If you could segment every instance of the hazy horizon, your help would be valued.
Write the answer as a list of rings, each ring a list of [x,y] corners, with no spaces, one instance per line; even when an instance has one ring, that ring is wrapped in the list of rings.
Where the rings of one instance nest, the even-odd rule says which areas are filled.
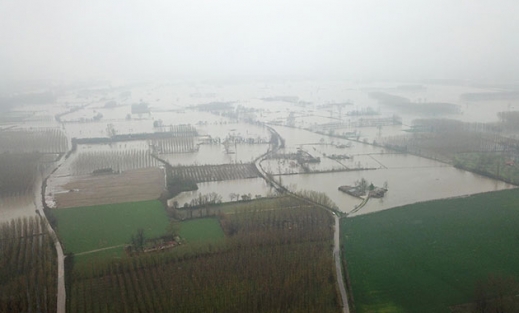
[[[0,7],[2,49],[0,53],[0,69],[4,80],[39,79],[117,78],[186,77],[209,78],[263,76],[292,76],[372,79],[410,79],[433,78],[484,79],[518,79],[519,26],[515,21],[519,3],[506,0],[496,2],[484,1],[375,1],[363,2],[341,1],[203,1],[97,1],[81,2],[53,0],[42,2],[1,2]]]

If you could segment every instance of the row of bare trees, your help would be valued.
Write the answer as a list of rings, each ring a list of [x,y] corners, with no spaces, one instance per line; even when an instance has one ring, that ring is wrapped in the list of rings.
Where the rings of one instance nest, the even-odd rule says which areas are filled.
[[[151,155],[148,151],[142,150],[130,149],[132,150],[118,151],[80,152],[71,164],[73,175],[81,175],[90,174],[97,170],[110,169],[111,172],[120,172],[135,169],[160,166],[160,162]]]
[[[56,308],[57,276],[57,265],[55,251],[52,239],[47,231],[45,220],[38,217],[18,219],[0,225],[0,312],[55,312]]]
[[[190,153],[199,151],[199,146],[195,144],[195,137],[171,137],[173,138],[158,139],[152,140],[152,144],[155,152],[158,153],[162,153],[166,154],[171,153]]]
[[[47,153],[53,153],[57,154],[66,152],[68,148],[68,140],[64,133],[59,128],[44,128],[40,129],[32,129],[28,130],[24,129],[17,129],[4,131],[0,132],[0,153],[8,152],[15,153],[30,153],[34,152]]]
[[[375,143],[392,149],[424,156],[446,162],[450,162],[456,154],[460,153],[475,152],[482,152],[486,153],[490,152],[509,153],[519,154],[519,140],[509,137],[505,137],[498,133],[490,130],[491,126],[485,127],[479,124],[469,123],[440,119],[434,120],[421,120],[417,122],[419,131],[411,134],[386,137],[381,141]]]
[[[0,156],[0,198],[17,197],[32,194],[34,190],[35,183],[39,173],[39,161],[42,156],[40,153],[27,153],[23,154],[3,153]]]
[[[217,181],[226,180],[242,179],[251,178],[255,178],[259,176],[259,173],[254,164],[222,164],[220,165],[185,166],[177,166],[171,168],[173,175],[180,177],[182,179],[188,179],[197,182]]]

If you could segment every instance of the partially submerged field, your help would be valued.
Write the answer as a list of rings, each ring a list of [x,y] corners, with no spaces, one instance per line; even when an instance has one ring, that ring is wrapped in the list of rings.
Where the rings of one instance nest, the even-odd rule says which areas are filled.
[[[335,287],[334,267],[331,248],[333,219],[328,212],[292,199],[292,207],[285,207],[286,201],[260,201],[254,208],[249,201],[241,209],[238,203],[231,204],[229,210],[223,209],[222,213],[232,210],[234,214],[222,214],[217,218],[189,220],[181,223],[180,234],[187,239],[184,244],[162,252],[147,253],[114,261],[99,260],[75,265],[72,274],[72,283],[68,297],[68,309],[72,312],[314,312],[339,312],[339,303]]]
[[[135,234],[138,229],[143,229],[145,236],[149,238],[162,235],[166,232],[169,222],[162,204],[157,200],[136,202],[112,204],[53,210],[53,214],[56,216],[58,225],[58,234],[62,241],[66,253],[70,253],[79,254],[112,247],[118,247],[117,251],[122,251],[122,246],[130,243],[131,236]]]
[[[75,177],[69,182],[60,187],[64,191],[55,195],[55,199],[57,208],[65,208],[87,206],[110,204],[115,203],[141,201],[158,199],[165,188],[165,182],[164,171],[159,168],[144,168],[140,169],[130,170],[117,174],[88,175]]]
[[[474,296],[476,283],[485,279],[490,275],[505,277],[519,277],[519,251],[518,246],[519,230],[519,190],[515,189],[490,193],[480,194],[468,197],[419,203],[376,213],[341,220],[341,242],[344,246],[344,253],[347,263],[357,312],[449,312],[450,306],[474,301]]]
[[[190,166],[172,167],[172,174],[181,178],[182,179],[186,179],[194,181],[198,183],[201,182],[216,181],[240,179],[253,178],[259,177],[259,173],[254,164],[225,164],[221,165]]]

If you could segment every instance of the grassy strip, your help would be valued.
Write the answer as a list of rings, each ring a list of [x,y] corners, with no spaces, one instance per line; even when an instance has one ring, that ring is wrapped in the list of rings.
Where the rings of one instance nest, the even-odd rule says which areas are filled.
[[[519,205],[519,190],[507,190],[476,195],[465,198],[434,201],[410,205],[381,212],[342,220],[341,225],[341,238],[352,284],[357,312],[449,312],[449,306],[473,301],[475,282],[485,279],[489,274],[501,275],[506,277],[519,275]]]
[[[85,207],[81,207],[53,210],[58,222],[58,233],[65,247],[66,252],[79,253],[125,244],[130,242],[130,237],[140,228],[144,229],[144,233],[147,238],[157,237],[165,233],[169,224],[168,219],[161,203],[157,200],[103,205]]]
[[[81,264],[90,262],[96,260],[104,259],[105,260],[111,260],[120,259],[126,256],[124,251],[124,247],[118,246],[113,248],[92,252],[88,252],[84,254],[74,255],[74,260],[75,264]]]

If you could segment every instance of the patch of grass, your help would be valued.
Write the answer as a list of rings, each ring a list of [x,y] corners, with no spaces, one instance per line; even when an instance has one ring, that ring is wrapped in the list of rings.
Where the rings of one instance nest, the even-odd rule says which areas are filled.
[[[434,201],[415,204],[371,214],[341,220],[341,238],[348,267],[357,312],[380,312],[379,308],[390,308],[389,312],[449,312],[449,306],[473,301],[475,283],[493,274],[508,277],[519,276],[519,190],[507,190],[462,198]]]
[[[182,222],[181,221],[180,236],[189,243],[194,242],[207,242],[218,241],[224,238],[224,234],[217,219],[215,218],[204,218],[202,219],[195,219]]]
[[[58,221],[58,234],[64,244],[65,252],[79,253],[116,246],[129,243],[132,235],[136,233],[139,228],[144,229],[144,234],[146,238],[151,238],[160,236],[166,233],[169,222],[165,211],[161,203],[157,200],[147,201],[103,205],[52,210]]]

